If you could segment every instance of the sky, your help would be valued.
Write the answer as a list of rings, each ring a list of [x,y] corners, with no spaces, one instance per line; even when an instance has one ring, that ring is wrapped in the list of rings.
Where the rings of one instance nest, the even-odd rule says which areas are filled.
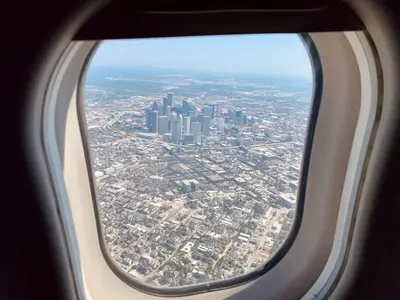
[[[114,40],[104,41],[99,48],[92,61],[93,66],[155,67],[194,70],[205,70],[219,72],[245,73],[256,74],[283,74],[306,77],[312,76],[309,56],[299,36],[295,34],[255,34],[251,35],[237,35],[167,38],[161,38],[126,40]]]

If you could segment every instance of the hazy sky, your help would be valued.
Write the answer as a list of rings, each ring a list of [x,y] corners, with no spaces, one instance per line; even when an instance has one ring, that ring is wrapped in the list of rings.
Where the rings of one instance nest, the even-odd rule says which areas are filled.
[[[106,41],[101,45],[92,61],[92,65],[113,66],[145,66],[169,68],[196,69],[224,72],[282,74],[311,76],[311,67],[308,54],[299,36],[292,34],[265,34],[261,35],[240,35],[201,37],[194,37],[147,39]]]

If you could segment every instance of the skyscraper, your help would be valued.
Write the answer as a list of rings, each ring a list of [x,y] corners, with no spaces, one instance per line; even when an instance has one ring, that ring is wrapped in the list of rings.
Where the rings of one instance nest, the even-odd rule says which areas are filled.
[[[172,140],[175,141],[181,141],[182,139],[182,119],[180,118],[176,118],[178,119],[173,120],[171,126]]]
[[[195,119],[197,115],[195,110],[189,112],[189,116],[191,119]]]
[[[158,130],[158,111],[151,111],[150,114],[149,123],[150,121],[149,127],[149,131],[152,132],[157,132]]]
[[[221,109],[221,103],[217,103],[213,105],[213,117],[214,119],[217,118],[221,117],[222,114]]]
[[[182,113],[184,116],[188,116],[190,112],[194,111],[194,105],[191,99],[184,99],[182,103]]]
[[[242,115],[242,122],[240,122],[244,125],[247,125],[248,123],[248,117],[246,115]]]
[[[243,112],[241,111],[236,111],[235,114],[236,123],[240,125],[244,124],[243,123]]]
[[[211,117],[206,115],[204,115],[202,119],[202,131],[203,135],[204,135],[208,136],[210,132],[210,125]]]
[[[183,126],[184,134],[186,134],[190,133],[190,117],[184,117],[183,122]]]
[[[248,121],[248,119],[246,115],[245,114],[241,114],[239,121],[238,119],[238,124],[241,125],[247,125]]]
[[[158,119],[158,133],[161,134],[168,133],[169,131],[169,117],[167,116],[160,116]]]
[[[163,98],[162,113],[164,115],[168,115],[167,112],[167,106],[172,107],[172,93],[168,93],[166,97]]]
[[[148,107],[145,109],[146,121],[146,127],[149,128],[150,128],[151,120],[151,113],[152,111],[150,107]]]
[[[206,106],[203,108],[203,112],[204,116],[208,116],[211,120],[213,116],[213,107],[211,106]]]
[[[171,93],[167,93],[167,98],[166,96],[167,100],[167,106],[171,106],[172,107],[173,98],[173,94]]]
[[[171,106],[166,106],[165,111],[165,116],[170,116],[171,112]]]
[[[162,105],[160,104],[156,101],[155,100],[151,106],[152,111],[158,111],[161,116],[162,113]]]
[[[165,96],[163,99],[163,114],[164,116],[167,115],[166,112],[168,106],[167,102],[167,98]]]
[[[199,122],[192,122],[191,124],[190,133],[195,134],[200,134],[201,132],[201,123]]]

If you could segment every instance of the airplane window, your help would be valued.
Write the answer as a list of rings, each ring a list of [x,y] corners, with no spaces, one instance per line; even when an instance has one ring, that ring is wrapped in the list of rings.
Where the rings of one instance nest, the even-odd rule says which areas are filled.
[[[86,76],[84,103],[97,190],[97,203],[104,241],[110,255],[122,270],[140,282],[159,287],[177,287],[223,280],[240,276],[260,269],[279,252],[281,246],[288,237],[297,214],[296,207],[303,199],[297,198],[313,91],[313,72],[307,49],[297,34],[259,34],[223,36],[124,40],[103,41],[94,55]]]

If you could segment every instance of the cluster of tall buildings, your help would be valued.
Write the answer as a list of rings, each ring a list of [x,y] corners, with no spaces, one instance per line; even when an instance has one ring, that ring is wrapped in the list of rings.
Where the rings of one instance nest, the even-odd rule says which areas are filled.
[[[241,125],[247,125],[248,121],[248,117],[242,112],[244,111],[237,111],[236,110],[235,115],[236,124]]]
[[[189,99],[183,100],[182,105],[173,105],[173,94],[169,92],[160,105],[156,100],[150,107],[146,108],[146,126],[150,132],[162,134],[164,140],[169,141],[179,142],[181,141],[188,144],[193,143],[201,144],[210,133],[211,120],[219,117],[217,126],[222,129],[224,124],[223,119],[219,118],[221,115],[221,108],[219,104],[209,105],[204,106],[201,112],[197,110],[193,102]]]

